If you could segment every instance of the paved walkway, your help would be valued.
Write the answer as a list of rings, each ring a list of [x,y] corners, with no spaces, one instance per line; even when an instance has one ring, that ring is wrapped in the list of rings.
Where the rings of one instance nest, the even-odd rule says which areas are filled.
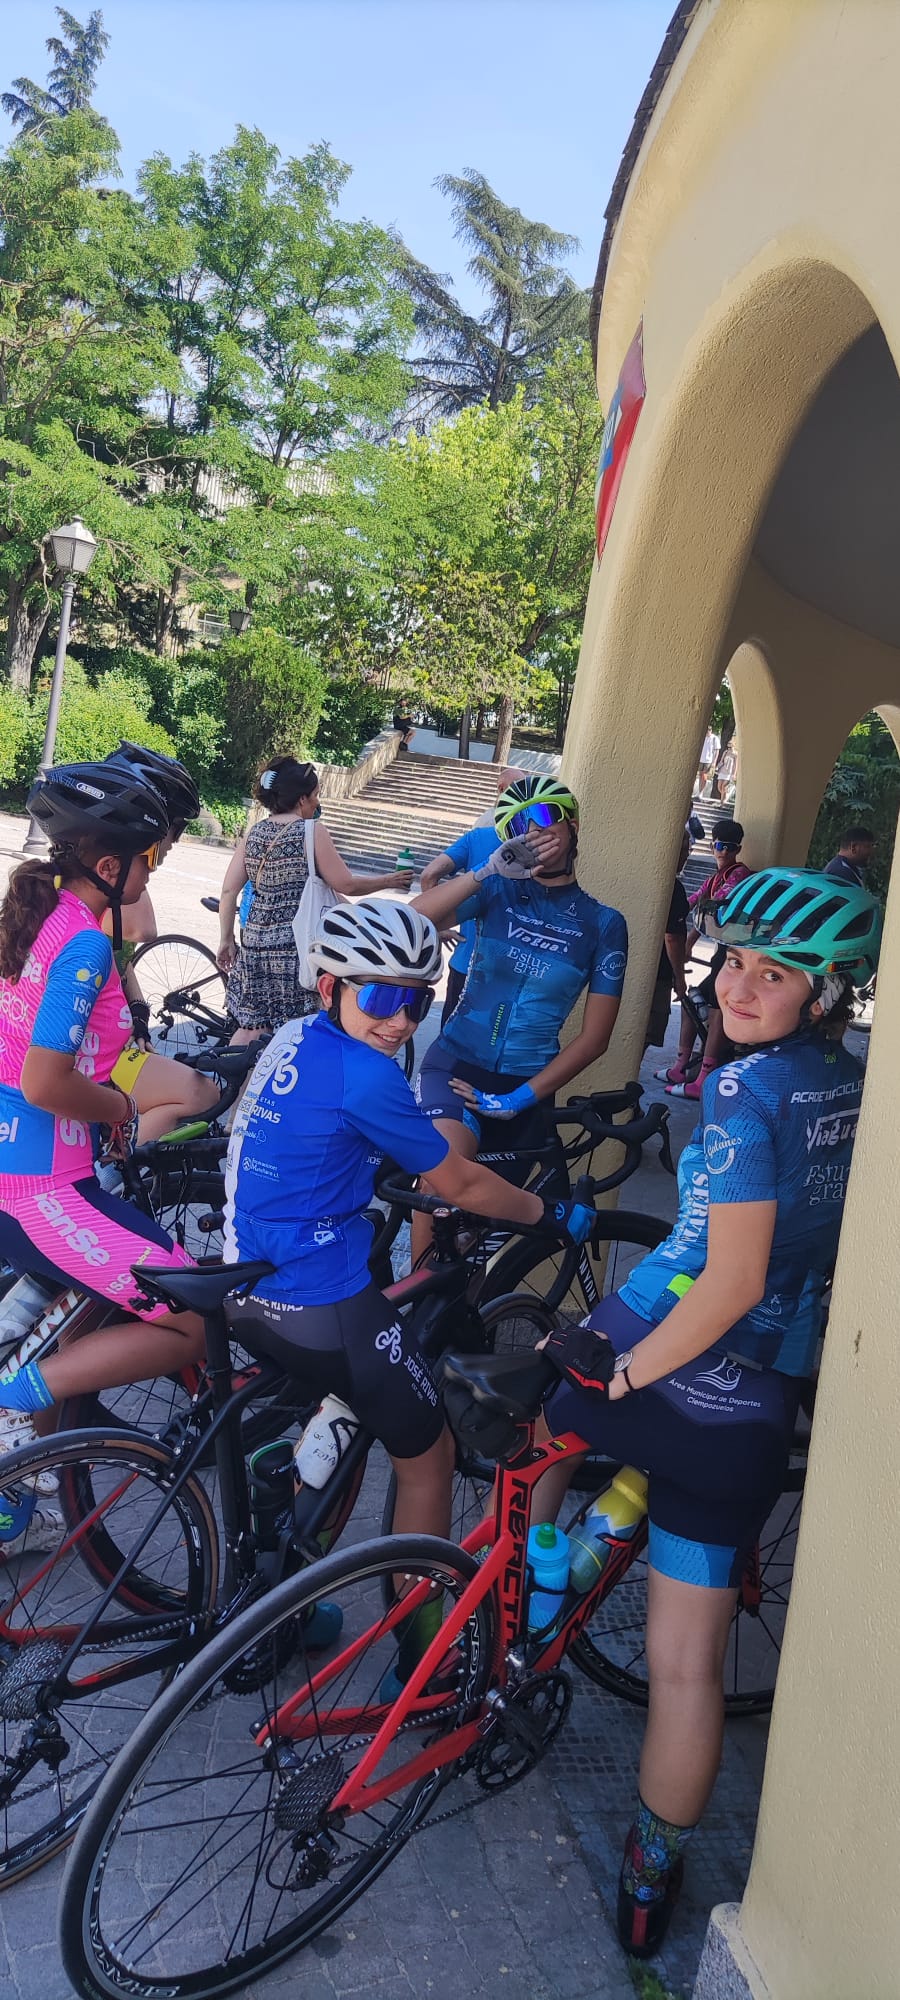
[[[513,2000],[632,2000],[635,1986],[614,1934],[615,1889],[622,1841],[633,1808],[643,1713],[596,1689],[573,1669],[575,1696],[569,1721],[554,1750],[526,1782],[457,1820],[422,1830],[352,1915],[301,1957],[246,1991],[248,2000],[334,2000],[362,1992],[371,2000],[493,2000],[505,1993]],[[685,1895],[666,1952],[655,1968],[666,1991],[682,2000],[691,1990],[712,1904],[739,1898],[749,1863],[766,1738],[766,1723],[753,1719],[729,1724],[723,1768],[709,1813],[690,1850]],[[62,1863],[57,1861],[0,1898],[0,1991],[21,2000],[67,2000],[70,1991],[59,1967],[53,1930]],[[192,845],[180,848],[152,884],[160,929],[181,929],[215,944],[217,920],[199,907],[199,895],[218,891],[228,858],[223,851]],[[667,1217],[674,1212],[674,1187],[654,1154],[627,1188],[627,1204]],[[356,1528],[363,1535],[379,1521],[384,1464],[374,1452]],[[0,889],[20,850],[26,823],[0,817]],[[691,1106],[674,1106],[673,1128],[680,1147],[693,1121]],[[659,1094],[650,1063],[645,1068],[650,1094]],[[674,1049],[674,1015],[668,1044]]]

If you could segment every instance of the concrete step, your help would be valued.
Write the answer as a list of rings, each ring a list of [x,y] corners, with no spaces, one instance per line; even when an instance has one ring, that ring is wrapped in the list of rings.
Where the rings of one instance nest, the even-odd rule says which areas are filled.
[[[378,874],[395,869],[397,853],[405,847],[412,851],[417,874],[438,853],[489,813],[496,799],[496,774],[490,765],[407,754],[399,757],[358,795],[343,801],[328,801],[325,810],[326,821],[342,858],[353,868]]]

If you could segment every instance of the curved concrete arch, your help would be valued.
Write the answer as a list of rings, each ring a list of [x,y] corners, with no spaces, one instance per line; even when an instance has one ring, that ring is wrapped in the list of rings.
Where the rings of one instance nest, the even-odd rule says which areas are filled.
[[[900,757],[900,703],[893,702],[873,703],[875,710],[890,732],[897,752]]]
[[[726,668],[734,707],[736,732],[740,753],[735,814],[745,829],[744,857],[751,867],[765,866],[777,859],[784,812],[786,763],[783,720],[772,670],[763,644],[748,637],[733,653]]]
[[[647,364],[648,391],[601,567],[592,582],[565,754],[566,776],[600,814],[586,813],[581,846],[585,884],[631,916],[633,943],[622,1023],[608,1064],[619,1074],[631,1073],[640,1053],[643,1016],[638,996],[650,988],[685,811],[703,732],[728,657],[754,627],[732,628],[737,583],[746,570],[766,498],[795,432],[830,367],[874,318],[869,302],[846,272],[810,258],[788,259],[781,245],[727,289],[687,347],[665,396],[654,395],[654,369]],[[635,815],[633,835],[607,843],[602,823],[605,800],[616,800],[616,814]],[[646,797],[634,786],[635,744],[642,745],[641,766],[654,772],[654,823],[648,839]],[[760,853],[771,851],[781,836],[774,816],[753,826]]]

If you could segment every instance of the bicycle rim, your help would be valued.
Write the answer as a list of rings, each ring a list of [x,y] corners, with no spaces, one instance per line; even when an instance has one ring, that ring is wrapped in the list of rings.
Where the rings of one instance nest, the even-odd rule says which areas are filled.
[[[622,1288],[632,1267],[671,1233],[671,1224],[634,1210],[599,1211],[590,1246],[580,1249],[551,1242],[536,1244],[534,1238],[519,1238],[500,1253],[489,1268],[481,1296],[483,1302],[491,1302],[504,1295],[516,1293],[530,1296],[556,1313],[581,1318],[603,1298]]]
[[[212,1608],[218,1575],[214,1530],[202,1492],[190,1483],[171,1502],[139,1562],[128,1569],[109,1606],[99,1605],[120,1549],[134,1543],[163,1498],[168,1456],[141,1441],[101,1440],[80,1434],[17,1454],[13,1475],[3,1474],[4,1492],[18,1501],[33,1493],[35,1510],[21,1540],[0,1563],[0,1886],[7,1886],[67,1844],[101,1777],[155,1696],[167,1663],[162,1650],[182,1632],[189,1650],[191,1628]],[[36,1480],[56,1482],[56,1493],[35,1492]]]
[[[193,1053],[221,1039],[225,1032],[225,980],[210,948],[184,935],[168,933],[139,947],[133,959],[133,971],[150,1010],[152,1040],[159,1053],[172,1055]]]
[[[62,1960],[78,1992],[107,2000],[126,1992],[133,2000],[224,1995],[290,1956],[346,1911],[385,1868],[427,1813],[455,1766],[427,1770],[422,1755],[480,1705],[490,1668],[493,1623],[484,1604],[464,1627],[441,1687],[426,1695],[385,1751],[376,1774],[386,1782],[378,1802],[334,1812],[332,1802],[353,1774],[388,1711],[380,1696],[381,1679],[398,1658],[397,1639],[379,1608],[383,1577],[400,1567],[412,1586],[433,1589],[444,1609],[459,1598],[475,1567],[462,1552],[431,1538],[403,1537],[338,1554],[280,1587],[205,1649],[157,1705],[112,1768],[86,1818],[65,1882],[61,1913]],[[329,1651],[310,1654],[304,1634],[310,1617],[326,1604],[340,1606],[344,1626]]]

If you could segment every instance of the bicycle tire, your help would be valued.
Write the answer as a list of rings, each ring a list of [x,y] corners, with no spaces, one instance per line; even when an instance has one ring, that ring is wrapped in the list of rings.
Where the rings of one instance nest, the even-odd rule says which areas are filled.
[[[98,1769],[109,1762],[174,1668],[164,1650],[183,1629],[186,1657],[202,1620],[213,1611],[218,1578],[218,1541],[203,1489],[190,1479],[170,1502],[140,1566],[127,1570],[109,1605],[100,1613],[100,1599],[112,1577],[120,1543],[108,1531],[108,1518],[120,1503],[134,1541],[165,1494],[172,1456],[146,1439],[98,1438],[84,1433],[44,1441],[3,1461],[3,1487],[21,1500],[37,1477],[55,1476],[58,1491],[51,1499],[37,1496],[23,1545],[0,1564],[0,1888],[30,1873],[67,1845],[95,1790]],[[42,1526],[55,1510],[63,1522],[42,1536]],[[29,1765],[35,1733],[45,1746]],[[63,1677],[61,1667],[72,1647],[76,1649]],[[90,1484],[92,1506],[86,1507],[86,1481]]]
[[[166,933],[138,947],[132,962],[133,971],[150,1010],[151,1036],[160,1053],[172,1055],[192,1053],[227,1038],[228,1026],[225,1004],[226,981],[210,948],[184,934]]]
[[[530,1293],[552,1312],[582,1317],[595,1305],[578,1275],[584,1250],[575,1245],[563,1247],[549,1236],[542,1241],[531,1234],[517,1238],[501,1250],[490,1265],[480,1294],[481,1307],[505,1295]],[[593,1286],[599,1298],[620,1288],[636,1259],[629,1252],[654,1250],[671,1232],[672,1225],[644,1212],[619,1209],[599,1211],[589,1247]],[[603,1273],[595,1270],[601,1254],[607,1257]]]
[[[213,1639],[148,1713],[103,1779],[77,1838],[61,1896],[59,1937],[64,1968],[82,2000],[149,2000],[163,1991],[170,2000],[217,2000],[288,1958],[348,1910],[402,1848],[454,1772],[455,1760],[418,1777],[386,1793],[375,1809],[330,1816],[329,1803],[388,1712],[379,1692],[385,1668],[398,1654],[383,1613],[372,1616],[380,1579],[397,1568],[457,1600],[477,1570],[470,1556],[437,1538],[411,1536],[375,1541],[326,1559],[279,1586]],[[423,1700],[423,1713],[395,1739],[394,1754],[405,1761],[478,1709],[490,1677],[494,1638],[492,1605],[485,1599],[462,1629],[447,1690]],[[323,1603],[337,1600],[345,1614],[339,1646],[359,1639],[353,1659],[309,1660],[301,1621]],[[297,1806],[308,1818],[287,1855],[285,1789],[313,1785]],[[312,1670],[318,1684],[293,1735],[283,1713],[285,1701],[307,1689]],[[140,1878],[126,1861],[139,1825],[142,1856]],[[335,1778],[327,1757],[340,1739],[340,1770]],[[267,1728],[271,1750],[255,1741]],[[308,1763],[301,1754],[304,1737],[311,1745]],[[195,1863],[190,1839],[200,1842]]]
[[[760,1536],[758,1577],[753,1581],[753,1595],[759,1594],[758,1606],[750,1601],[747,1578],[742,1583],[729,1635],[724,1670],[726,1716],[737,1717],[769,1713],[772,1705],[792,1575],[797,1531],[806,1469],[805,1462],[790,1467],[782,1494]],[[615,1589],[600,1605],[571,1648],[571,1658],[592,1682],[635,1705],[647,1707],[648,1685],[644,1638],[646,1621],[647,1553],[638,1557]]]

